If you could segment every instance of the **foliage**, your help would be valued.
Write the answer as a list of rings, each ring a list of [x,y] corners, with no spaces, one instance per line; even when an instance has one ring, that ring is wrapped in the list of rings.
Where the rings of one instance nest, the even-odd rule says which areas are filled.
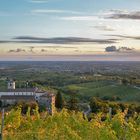
[[[74,95],[72,96],[71,97],[68,103],[68,107],[70,110],[74,110],[77,111],[78,109],[78,101]]]
[[[118,112],[111,120],[106,116],[107,119],[103,121],[101,120],[102,112],[96,113],[98,114],[93,114],[92,120],[90,121],[89,122],[85,115],[85,117],[84,118],[83,113],[79,112],[69,111],[65,109],[58,113],[57,112],[52,116],[49,115],[44,112],[43,114],[39,114],[37,110],[39,109],[37,108],[35,109],[33,115],[30,114],[30,106],[28,109],[27,113],[23,116],[21,113],[21,107],[19,107],[15,110],[11,110],[11,111],[6,113],[5,118],[4,136],[4,140],[46,140],[44,139],[51,140],[124,140],[122,139],[129,140],[138,140],[140,137],[140,118],[139,114],[135,113],[135,116],[131,117],[127,121],[125,117],[127,110],[123,112]]]
[[[116,113],[120,110],[123,111],[127,109],[128,109],[127,115],[130,116],[132,116],[135,112],[140,113],[140,106],[135,104],[118,103],[116,102],[109,102],[102,100],[98,98],[93,97],[92,99],[91,97],[90,103],[90,107],[92,112],[95,113],[101,112],[106,113],[108,113],[110,107],[112,110],[112,115],[118,114]]]
[[[64,107],[64,100],[61,93],[59,91],[56,96],[55,105],[56,108],[61,109]]]

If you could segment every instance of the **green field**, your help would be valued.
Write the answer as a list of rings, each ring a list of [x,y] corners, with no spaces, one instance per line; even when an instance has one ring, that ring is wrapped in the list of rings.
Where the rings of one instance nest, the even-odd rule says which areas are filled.
[[[138,89],[132,86],[128,85],[120,85],[117,83],[105,81],[95,81],[97,82],[83,83],[79,84],[75,84],[63,87],[63,89],[64,91],[68,89],[76,90],[77,92],[77,97],[83,100],[94,96],[102,98],[108,96],[106,97],[111,97],[116,96],[120,98],[120,101],[131,102],[135,101],[139,102],[140,100],[140,89]]]

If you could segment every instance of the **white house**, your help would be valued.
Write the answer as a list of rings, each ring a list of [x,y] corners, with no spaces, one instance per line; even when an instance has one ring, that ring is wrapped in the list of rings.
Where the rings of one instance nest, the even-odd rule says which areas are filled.
[[[52,114],[52,112],[55,112],[51,109],[54,109],[55,103],[55,98],[54,94],[51,94],[45,91],[40,90],[37,88],[16,88],[16,84],[15,81],[10,80],[9,82],[8,80],[7,86],[7,90],[0,91],[0,99],[4,105],[7,104],[13,104],[20,101],[30,102],[31,101],[35,101],[41,104],[42,104],[46,105],[46,109]]]
[[[15,84],[16,86],[15,81],[10,81],[12,80],[8,81],[7,88],[7,90],[0,91],[0,98],[3,96],[12,96],[10,97],[14,96],[12,97],[17,96],[21,96],[22,97],[27,96],[31,97],[29,96],[34,96],[35,99],[38,100],[40,96],[45,95],[43,94],[47,94],[47,92],[42,91],[37,88],[17,88],[16,90],[15,86]]]

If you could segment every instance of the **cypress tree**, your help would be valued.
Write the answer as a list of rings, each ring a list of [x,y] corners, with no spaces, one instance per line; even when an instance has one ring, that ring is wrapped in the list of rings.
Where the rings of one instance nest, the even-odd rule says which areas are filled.
[[[64,100],[61,93],[59,91],[56,96],[55,105],[56,108],[61,109],[64,107]]]

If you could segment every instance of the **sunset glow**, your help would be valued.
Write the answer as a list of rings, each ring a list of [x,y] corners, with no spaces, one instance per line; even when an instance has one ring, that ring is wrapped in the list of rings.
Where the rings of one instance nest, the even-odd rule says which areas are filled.
[[[56,60],[56,58],[62,60],[80,60],[78,59],[87,60],[116,60],[139,61],[140,59],[140,1],[138,0],[115,0],[117,1],[111,0],[97,0],[85,0],[39,0],[0,0],[0,60],[17,60],[15,59],[24,60]],[[107,46],[115,46],[117,51],[106,51]]]

